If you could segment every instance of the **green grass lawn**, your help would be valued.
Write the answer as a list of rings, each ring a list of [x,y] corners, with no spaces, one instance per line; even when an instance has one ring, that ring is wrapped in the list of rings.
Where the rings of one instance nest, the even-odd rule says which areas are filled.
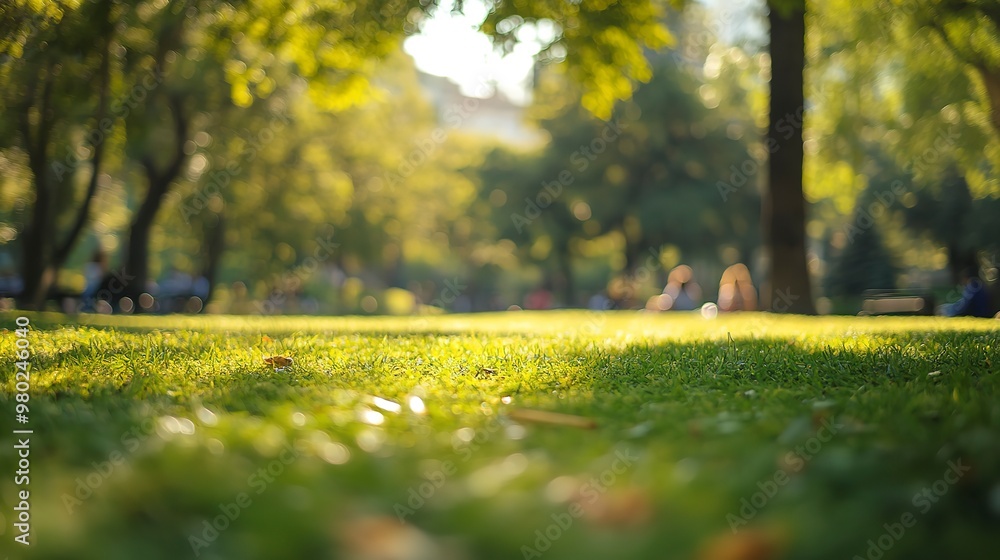
[[[471,560],[539,558],[556,559],[983,558],[1000,545],[1000,321],[926,318],[810,318],[747,314],[708,320],[685,314],[588,313],[583,311],[404,318],[136,317],[30,315],[30,547],[15,543],[17,449],[10,443],[0,447],[1,557],[80,560],[233,559]],[[15,411],[15,314],[3,317],[3,390],[0,399],[0,427],[11,442]],[[560,412],[594,420],[596,428],[530,421],[524,410]],[[262,361],[273,354],[294,357],[292,366],[277,372]]]

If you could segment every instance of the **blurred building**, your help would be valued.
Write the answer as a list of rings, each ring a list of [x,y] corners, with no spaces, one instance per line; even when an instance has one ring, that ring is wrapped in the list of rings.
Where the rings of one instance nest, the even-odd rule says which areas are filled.
[[[439,121],[446,129],[492,137],[506,143],[520,145],[531,145],[540,143],[544,138],[542,132],[525,123],[525,112],[526,108],[511,101],[502,92],[496,91],[491,97],[481,98],[468,96],[462,93],[458,85],[447,78],[418,72],[419,82],[428,99],[435,109]]]

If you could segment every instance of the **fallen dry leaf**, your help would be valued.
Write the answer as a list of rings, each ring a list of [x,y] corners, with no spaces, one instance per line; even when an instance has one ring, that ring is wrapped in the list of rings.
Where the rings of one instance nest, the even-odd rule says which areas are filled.
[[[368,516],[348,522],[339,532],[346,559],[352,560],[438,560],[441,556],[441,550],[435,541],[422,531],[393,517],[383,516]]]
[[[778,541],[773,535],[757,530],[744,529],[734,534],[728,531],[711,540],[704,546],[698,556],[699,560],[771,560],[779,557],[780,547]]]
[[[776,459],[777,468],[790,477],[797,475],[803,471],[808,466],[808,462],[801,456],[793,451],[790,450],[780,454]]]
[[[824,408],[813,411],[811,418],[811,423],[813,428],[817,430],[825,426],[825,423],[832,421],[832,414],[830,408]]]
[[[513,409],[507,412],[507,416],[516,421],[568,426],[586,429],[594,429],[598,426],[594,419],[581,416],[530,409]]]
[[[584,518],[595,525],[612,528],[619,528],[640,527],[646,525],[652,519],[654,511],[648,492],[633,486],[628,488],[612,490],[599,495],[583,493],[576,495],[574,500],[582,509]]]
[[[264,362],[269,365],[273,368],[278,370],[287,368],[294,362],[293,358],[279,355],[268,357],[264,357]]]
[[[690,436],[696,439],[701,439],[704,433],[702,422],[694,420],[692,420],[687,423],[688,432]]]

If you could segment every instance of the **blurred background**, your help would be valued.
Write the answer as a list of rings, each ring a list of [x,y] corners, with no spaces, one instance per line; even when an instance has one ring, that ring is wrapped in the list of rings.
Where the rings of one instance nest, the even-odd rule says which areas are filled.
[[[0,10],[0,290],[4,306],[68,311],[302,314],[397,314],[575,307],[719,312],[763,308],[761,289],[773,274],[762,217],[769,186],[767,157],[792,150],[769,140],[799,139],[806,218],[789,217],[788,227],[802,229],[808,290],[783,295],[821,313],[859,313],[867,290],[911,290],[936,303],[959,300],[972,272],[988,285],[995,282],[1000,254],[1000,184],[997,179],[1000,73],[999,14],[970,3],[873,0],[806,2],[802,103],[798,110],[769,116],[771,72],[769,6],[761,0],[627,3],[599,8],[590,4],[366,1],[298,3],[138,0],[8,2]],[[781,285],[765,308],[781,311]]]

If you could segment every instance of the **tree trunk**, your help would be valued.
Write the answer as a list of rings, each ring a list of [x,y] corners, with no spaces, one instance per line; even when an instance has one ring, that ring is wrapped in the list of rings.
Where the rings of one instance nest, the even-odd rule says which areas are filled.
[[[946,248],[948,259],[948,264],[950,279],[953,285],[961,285],[964,274],[969,268],[978,268],[978,265],[975,250],[964,249],[960,247],[958,241],[947,242]]]
[[[57,196],[66,196],[65,192],[56,193],[57,186],[61,191],[72,190],[72,177],[64,184],[60,177],[53,181],[49,172],[49,142],[55,119],[51,106],[51,98],[58,67],[56,62],[49,60],[44,71],[45,78],[40,100],[35,99],[37,80],[29,82],[26,106],[21,110],[22,130],[34,180],[36,198],[31,221],[25,228],[23,277],[24,290],[20,297],[22,307],[42,309],[49,294],[58,279],[58,275],[86,224],[92,200],[96,192],[104,152],[103,139],[94,146],[93,173],[82,204],[63,242],[60,245],[55,231],[54,200]],[[106,117],[110,85],[110,52],[113,39],[113,27],[110,16],[113,2],[104,2],[105,37],[99,70],[99,99],[96,127],[102,128]],[[29,109],[38,102],[40,120],[33,133],[28,119]]]
[[[558,258],[558,278],[554,286],[561,295],[564,307],[573,307],[575,304],[575,293],[574,279],[572,267],[572,257],[568,246],[561,248]]]
[[[90,209],[98,187],[106,141],[105,135],[101,135],[93,146],[92,173],[84,197],[64,241],[56,247],[40,279],[39,290],[40,294],[47,294],[56,283],[60,271],[68,259],[88,220]],[[95,123],[95,130],[103,130],[106,118],[110,86],[110,51],[113,38],[109,35],[104,47],[100,69],[99,100]]]
[[[42,310],[47,293],[42,286],[52,244],[51,225],[51,196],[45,180],[36,178],[36,196],[33,209],[31,222],[25,229],[22,248],[23,252],[22,277],[23,290],[20,296],[20,306],[27,309]]]
[[[966,217],[972,215],[973,199],[967,182],[960,169],[952,166],[942,184],[942,197],[936,208],[936,213],[942,218],[939,222],[940,239],[946,247],[952,284],[961,284],[963,274],[968,268],[977,265],[976,252],[968,243],[971,226],[969,221]]]
[[[149,187],[144,199],[131,222],[123,272],[124,295],[132,299],[133,303],[137,303],[137,299],[144,291],[149,278],[149,246],[152,226],[172,183],[181,173],[186,157],[183,147],[187,139],[188,124],[185,116],[180,98],[176,96],[170,96],[171,111],[174,124],[175,152],[171,160],[163,170],[159,170],[150,153],[142,161],[145,170]],[[142,308],[135,304],[137,312]]]
[[[206,259],[204,268],[201,274],[204,276],[208,283],[208,287],[205,304],[212,298],[218,278],[218,272],[225,247],[225,221],[223,211],[217,214],[216,223],[209,230],[205,240],[206,246]]]
[[[128,242],[123,276],[125,285],[122,291],[123,295],[131,298],[133,302],[137,302],[138,298],[145,290],[148,282],[149,256],[149,248],[152,225],[173,179],[157,176],[150,176],[148,192],[130,225]]]
[[[43,279],[51,253],[52,243],[52,188],[48,171],[48,151],[49,137],[53,124],[50,107],[54,78],[53,65],[50,61],[45,71],[45,82],[42,89],[39,110],[39,123],[33,132],[28,116],[30,107],[35,104],[36,82],[29,84],[26,105],[21,112],[21,132],[23,136],[35,187],[35,199],[30,223],[26,226],[23,238],[22,290],[19,305],[24,308],[41,310],[48,292],[42,289]]]
[[[805,18],[804,7],[788,10],[779,10],[772,5],[769,13],[771,67],[770,108],[770,121],[767,143],[771,155],[769,159],[769,183],[764,196],[762,218],[766,248],[769,253],[770,275],[762,290],[762,302],[765,309],[779,312],[815,314],[811,293],[811,284],[806,262],[805,203],[803,192],[803,163],[802,118],[804,111],[803,79],[804,61]]]
[[[631,278],[635,278],[635,277],[640,265],[640,241],[631,242],[626,238],[625,246],[624,250],[625,262],[624,270],[626,275]]]
[[[990,118],[993,128],[1000,134],[1000,73],[984,66],[980,65],[977,68],[982,79],[988,97],[990,109]]]

